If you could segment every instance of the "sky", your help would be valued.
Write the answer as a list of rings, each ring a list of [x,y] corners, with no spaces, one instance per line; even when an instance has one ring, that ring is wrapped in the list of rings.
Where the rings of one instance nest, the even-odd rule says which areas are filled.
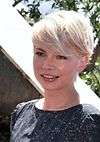
[[[36,84],[37,88],[39,87],[43,92],[43,90],[38,82],[35,77],[33,71],[33,54],[32,37],[32,29],[29,25],[18,13],[15,8],[12,7],[8,0],[8,2],[7,4],[7,0],[4,0],[0,2],[0,44],[5,50],[13,59],[20,67],[32,80]],[[80,80],[78,80],[76,84],[76,87],[78,91],[81,95],[81,101],[84,102],[91,103],[98,107],[100,104],[98,97],[94,94],[92,90],[87,87],[87,85]],[[5,11],[6,8],[6,13]],[[83,91],[82,89],[83,87]]]

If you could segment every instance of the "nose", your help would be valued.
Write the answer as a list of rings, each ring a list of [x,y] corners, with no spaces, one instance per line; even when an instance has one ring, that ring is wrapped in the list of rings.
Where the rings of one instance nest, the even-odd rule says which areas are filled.
[[[43,63],[43,64],[42,68],[48,70],[53,70],[55,67],[55,63],[52,57],[47,57]]]

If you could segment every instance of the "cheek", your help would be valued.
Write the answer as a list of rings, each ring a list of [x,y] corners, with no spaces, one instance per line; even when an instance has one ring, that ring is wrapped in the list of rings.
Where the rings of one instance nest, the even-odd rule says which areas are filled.
[[[34,69],[38,67],[40,63],[40,62],[37,58],[33,58],[33,65]]]
[[[33,64],[33,71],[35,76],[38,81],[39,78],[39,69],[38,64],[34,59]]]
[[[33,59],[33,69],[36,76],[37,76],[40,71],[42,65],[41,61],[37,59]]]
[[[33,59],[33,69],[36,76],[36,72],[38,71],[38,63],[36,59]]]
[[[59,70],[64,73],[67,74],[72,74],[76,72],[78,72],[78,68],[77,63],[73,63],[69,62],[69,63],[61,65],[60,67],[59,65]]]

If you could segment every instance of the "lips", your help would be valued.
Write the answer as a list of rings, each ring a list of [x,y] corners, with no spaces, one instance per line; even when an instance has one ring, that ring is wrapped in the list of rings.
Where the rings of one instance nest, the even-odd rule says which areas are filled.
[[[42,74],[41,73],[41,77],[46,81],[50,81],[50,82],[54,81],[58,78],[60,77],[55,75]]]

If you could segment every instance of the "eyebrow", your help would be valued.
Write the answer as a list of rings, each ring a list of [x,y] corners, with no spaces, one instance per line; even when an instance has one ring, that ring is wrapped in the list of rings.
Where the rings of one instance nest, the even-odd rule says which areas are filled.
[[[36,50],[39,50],[43,52],[47,52],[46,51],[40,48],[36,48]]]

